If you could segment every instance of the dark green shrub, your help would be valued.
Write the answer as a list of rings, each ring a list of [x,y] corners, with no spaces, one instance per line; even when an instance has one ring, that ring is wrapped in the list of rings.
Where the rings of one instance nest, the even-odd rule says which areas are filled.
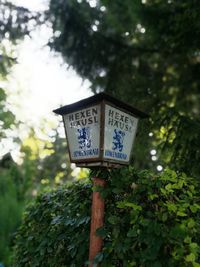
[[[23,223],[20,228],[17,235],[17,242],[14,251],[15,255],[14,264],[15,267],[30,266],[49,267],[80,266],[87,259],[89,234],[90,208],[90,195],[91,188],[87,185],[76,183],[68,188],[61,188],[55,191],[45,193],[39,196],[34,204],[31,204],[24,215]]]
[[[13,173],[11,175],[11,171],[6,169],[0,168],[0,262],[4,263],[5,266],[9,266],[10,261],[9,260],[11,255],[12,249],[12,242],[14,233],[17,229],[20,223],[22,212],[23,202],[19,198],[19,190],[18,192],[19,187],[14,183],[14,178],[17,174]]]
[[[183,174],[177,174],[173,171],[167,170],[160,175],[154,175],[147,172],[136,173],[132,168],[117,171],[100,173],[99,177],[111,175],[113,179],[108,179],[107,187],[101,192],[106,201],[106,207],[105,226],[97,231],[105,239],[103,252],[95,259],[101,263],[101,267],[121,266],[128,267],[132,266],[143,267],[179,267],[200,266],[199,245],[200,229],[199,225],[200,209],[199,186],[196,180]],[[56,191],[44,194],[37,198],[36,203],[29,207],[24,217],[23,224],[18,232],[15,249],[14,266],[19,267],[80,267],[87,266],[91,199],[91,186],[77,183],[68,188],[62,188]]]

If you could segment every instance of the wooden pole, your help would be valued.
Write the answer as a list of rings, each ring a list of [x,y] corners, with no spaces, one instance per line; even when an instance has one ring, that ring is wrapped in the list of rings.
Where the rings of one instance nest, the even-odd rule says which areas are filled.
[[[101,237],[96,235],[96,230],[104,225],[104,213],[105,203],[99,192],[94,191],[92,197],[92,209],[91,222],[90,239],[89,258],[90,264],[89,262],[89,267],[93,267],[93,262],[96,255],[100,252],[101,252],[103,241]],[[94,187],[97,186],[104,187],[106,183],[107,182],[103,179],[99,178],[93,178],[93,183]]]

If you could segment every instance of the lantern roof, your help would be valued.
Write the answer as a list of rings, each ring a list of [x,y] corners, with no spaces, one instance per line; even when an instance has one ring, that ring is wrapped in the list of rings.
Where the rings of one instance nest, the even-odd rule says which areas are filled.
[[[84,107],[90,106],[90,105],[99,103],[103,101],[109,102],[113,104],[118,107],[130,112],[140,118],[146,118],[150,116],[147,114],[119,100],[114,97],[104,93],[98,93],[100,94],[95,94],[95,95],[79,101],[75,103],[67,105],[64,106],[54,110],[55,113],[60,115],[64,115],[72,112],[76,110],[80,109]]]

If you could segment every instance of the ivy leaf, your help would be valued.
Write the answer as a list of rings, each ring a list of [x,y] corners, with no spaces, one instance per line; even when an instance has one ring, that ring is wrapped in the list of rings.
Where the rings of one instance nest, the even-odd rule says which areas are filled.
[[[190,219],[187,225],[188,225],[188,228],[193,228],[195,225],[195,221],[192,219]]]
[[[128,237],[136,237],[137,235],[137,231],[134,229],[133,229],[129,230],[129,232],[127,234]]]
[[[102,238],[106,237],[107,232],[105,228],[103,227],[101,227],[97,229],[96,232],[97,235],[102,237]]]
[[[185,260],[188,262],[195,262],[195,257],[196,259],[195,254],[191,253],[185,257]]]
[[[113,216],[108,217],[108,222],[112,224],[117,224],[119,222],[119,218],[117,216],[111,215]]]

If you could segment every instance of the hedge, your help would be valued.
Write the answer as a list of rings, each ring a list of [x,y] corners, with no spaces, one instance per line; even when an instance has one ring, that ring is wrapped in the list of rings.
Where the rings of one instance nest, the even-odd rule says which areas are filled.
[[[106,202],[105,226],[97,231],[97,234],[102,236],[104,240],[103,252],[97,255],[96,262],[100,262],[101,267],[123,266],[128,267],[134,266],[139,267],[200,267],[200,192],[198,180],[187,176],[183,173],[177,173],[168,169],[160,174],[152,174],[147,171],[137,172],[131,167],[111,172],[105,171],[92,173],[107,180],[107,186],[104,190],[96,188],[93,190],[100,190]],[[62,187],[58,190],[45,193],[37,197],[35,203],[28,207],[24,216],[23,223],[19,229],[16,237],[13,261],[13,267],[82,267],[88,265],[89,230],[90,226],[91,196],[92,187],[89,179],[88,182],[78,182],[68,187]]]

